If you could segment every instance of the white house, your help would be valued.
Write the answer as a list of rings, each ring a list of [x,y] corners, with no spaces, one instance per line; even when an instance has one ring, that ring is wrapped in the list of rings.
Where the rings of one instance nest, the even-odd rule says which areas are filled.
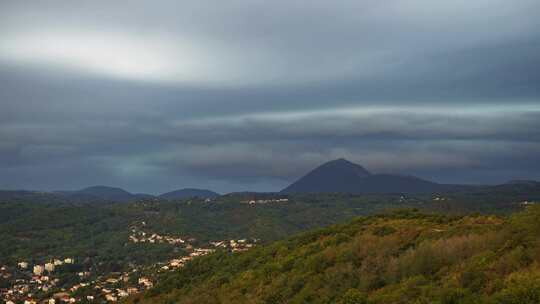
[[[42,275],[45,269],[42,265],[35,265],[33,268],[33,272],[34,274],[39,276]]]
[[[55,266],[54,263],[46,263],[45,266],[45,270],[47,270],[49,272],[53,272],[55,270]]]

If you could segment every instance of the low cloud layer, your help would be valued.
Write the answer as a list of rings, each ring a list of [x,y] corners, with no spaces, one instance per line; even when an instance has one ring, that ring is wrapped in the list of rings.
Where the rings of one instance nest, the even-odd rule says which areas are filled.
[[[336,4],[323,1],[233,1],[223,5],[201,1],[126,1],[115,3],[96,1],[75,4],[71,1],[43,1],[31,6],[18,1],[3,1],[0,5],[0,188],[73,189],[97,183],[124,187],[131,191],[157,193],[181,187],[206,187],[224,192],[242,190],[276,191],[322,162],[343,156],[373,171],[412,174],[442,182],[495,183],[517,178],[540,179],[540,71],[540,22],[535,13],[540,10],[538,1],[521,0],[516,2],[475,0],[436,4],[431,1],[344,1]]]

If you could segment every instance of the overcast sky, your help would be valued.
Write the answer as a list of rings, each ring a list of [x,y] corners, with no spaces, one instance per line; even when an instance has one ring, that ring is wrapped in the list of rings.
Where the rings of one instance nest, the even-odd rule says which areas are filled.
[[[0,5],[0,188],[46,190],[75,189],[98,184],[117,186],[133,192],[159,193],[185,187],[200,187],[222,192],[246,190],[268,191],[279,190],[322,162],[342,157],[358,163],[373,172],[407,174],[447,183],[501,183],[511,179],[540,179],[540,0],[471,0],[437,1],[427,0],[275,1],[179,1],[21,1],[1,0]]]

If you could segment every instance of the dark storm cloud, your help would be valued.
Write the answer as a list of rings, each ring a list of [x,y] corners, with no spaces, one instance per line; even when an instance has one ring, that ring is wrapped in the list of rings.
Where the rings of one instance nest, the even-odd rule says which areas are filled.
[[[438,3],[427,1],[271,1],[229,1],[223,5],[202,1],[139,1],[105,2],[41,1],[31,5],[18,1],[2,1],[0,9],[0,188],[30,188],[49,189],[76,188],[91,184],[111,184],[137,191],[159,192],[185,186],[206,186],[221,191],[248,189],[276,190],[322,161],[339,157],[347,157],[377,172],[408,173],[447,182],[500,182],[512,178],[540,178],[537,157],[540,152],[540,21],[536,14],[540,7],[539,1],[474,0]]]

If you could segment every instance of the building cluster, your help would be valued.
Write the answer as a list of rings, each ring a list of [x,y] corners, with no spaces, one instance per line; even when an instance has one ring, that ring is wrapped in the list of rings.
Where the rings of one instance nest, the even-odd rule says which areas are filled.
[[[24,261],[18,263],[16,267],[2,266],[0,275],[11,284],[9,288],[0,288],[0,303],[13,304],[23,303],[28,304],[46,304],[92,302],[98,303],[109,302],[116,302],[123,298],[141,292],[154,286],[151,279],[139,273],[137,269],[133,269],[127,272],[115,273],[110,273],[105,276],[94,276],[89,272],[77,272],[79,281],[72,285],[60,286],[60,280],[54,272],[56,266],[74,263],[73,259],[55,260],[49,263],[32,265]]]
[[[98,277],[96,280],[90,282],[89,287],[84,294],[87,301],[92,302],[101,302],[105,301],[110,302],[116,302],[130,295],[135,294],[152,287],[153,285],[152,281],[144,276],[138,277],[138,273],[137,269],[134,269],[129,272],[119,273],[112,273],[107,276]],[[84,286],[75,286],[69,290],[75,292],[81,287],[86,287]],[[135,283],[130,279],[133,275],[135,278]]]
[[[287,198],[281,198],[279,199],[265,199],[253,200],[249,200],[241,201],[241,203],[244,203],[252,205],[259,204],[279,203],[285,203],[289,201]]]
[[[131,234],[129,237],[129,242],[136,243],[167,243],[173,245],[179,245],[184,244],[188,241],[193,241],[193,239],[187,240],[183,239],[180,237],[166,236],[168,235],[161,235],[157,233],[145,232],[140,228],[136,226],[131,226]],[[142,227],[146,226],[146,222],[141,222]]]
[[[217,248],[221,248],[228,249],[233,252],[240,252],[245,251],[253,247],[257,241],[256,239],[250,239],[252,240],[244,239],[240,239],[236,240],[232,239],[233,240],[229,240],[210,242],[211,245]]]
[[[48,294],[57,289],[60,281],[55,272],[58,267],[67,264],[74,264],[74,258],[66,258],[64,259],[55,259],[43,264],[37,263],[30,263],[26,261],[19,261],[16,266],[12,267],[4,266],[1,267],[1,277],[9,283],[9,288],[0,288],[0,297],[6,303],[23,303],[28,304],[33,303],[37,303],[36,298],[43,294]],[[41,303],[57,303],[53,297],[40,302]]]
[[[435,197],[434,196],[433,201],[446,201],[450,199],[443,197],[442,197]]]
[[[180,246],[187,255],[164,262],[160,262],[143,268],[135,265],[130,266],[128,271],[102,274],[78,264],[73,268],[78,272],[69,274],[76,279],[70,283],[61,280],[61,273],[66,274],[70,268],[61,268],[68,264],[75,264],[75,258],[52,259],[44,263],[32,263],[22,260],[13,266],[0,266],[0,278],[8,283],[9,287],[0,289],[0,303],[15,304],[31,304],[35,303],[46,304],[91,302],[95,303],[116,302],[130,295],[138,293],[153,287],[155,278],[159,272],[170,271],[183,267],[192,259],[212,253],[219,249],[228,250],[232,252],[241,252],[253,247],[258,240],[239,239],[235,240],[224,240],[212,242],[202,247],[198,245],[195,239],[175,237],[148,232],[145,222],[140,222],[143,228],[131,227],[130,243],[168,243],[176,246]]]
[[[189,251],[188,255],[180,258],[172,259],[160,267],[160,271],[168,271],[177,269],[183,267],[186,263],[190,261],[194,258],[202,256],[207,255],[214,252],[218,248],[230,250],[232,252],[240,252],[245,251],[253,247],[257,241],[256,239],[251,240],[245,239],[241,239],[237,240],[226,240],[209,242],[211,243],[209,244],[215,248],[195,248],[191,246],[185,248]]]
[[[186,263],[192,260],[193,258],[206,255],[211,253],[215,251],[214,249],[196,248],[194,248],[192,252],[190,252],[188,256],[184,256],[180,258],[174,259],[172,259],[166,263],[164,264],[166,265],[161,266],[160,270],[163,271],[175,270],[175,269],[183,267]]]
[[[188,255],[180,258],[172,259],[160,267],[160,271],[168,271],[177,269],[183,267],[186,263],[190,261],[194,258],[206,255],[215,252],[218,248],[230,250],[232,252],[240,252],[245,251],[253,247],[258,240],[238,239],[240,240],[227,240],[210,242],[210,245],[215,248],[196,248],[188,244],[185,249],[188,251]]]

